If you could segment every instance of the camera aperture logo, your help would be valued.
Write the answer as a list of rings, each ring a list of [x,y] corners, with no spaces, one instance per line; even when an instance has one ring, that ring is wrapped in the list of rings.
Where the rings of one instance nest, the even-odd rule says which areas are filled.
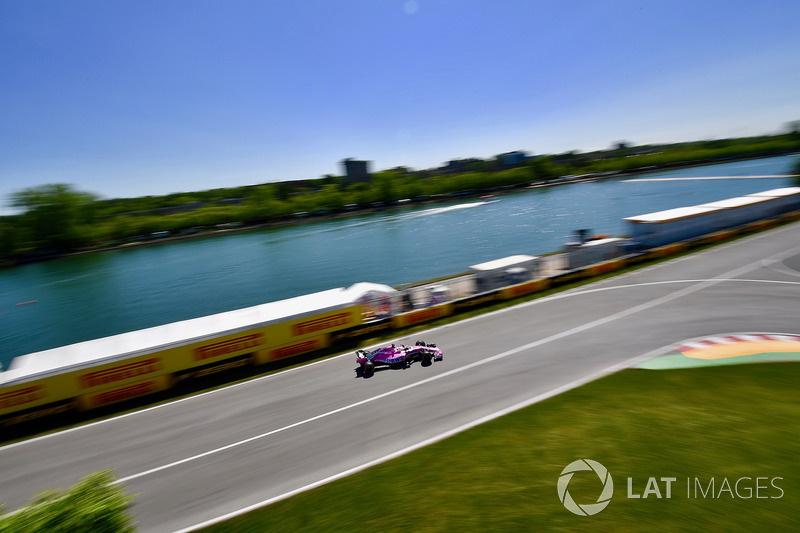
[[[611,476],[603,465],[596,461],[589,459],[581,459],[570,463],[560,474],[557,487],[559,498],[563,505],[571,512],[580,516],[591,516],[597,514],[607,507],[613,495],[613,481]],[[574,501],[568,490],[568,486],[574,474],[580,471],[592,471],[597,475],[603,487],[600,495],[595,503],[579,504]]]
[[[750,500],[768,499],[781,500],[786,493],[780,483],[785,479],[780,476],[758,476],[746,475],[737,477],[727,476],[722,478],[687,476],[685,497],[682,492],[682,483],[677,476],[649,476],[645,485],[640,477],[637,484],[633,477],[627,477],[627,499],[643,502],[649,499],[670,499],[684,498],[688,500],[707,500],[711,503],[716,500],[739,500],[744,504]],[[614,486],[611,475],[603,465],[591,459],[581,459],[573,462],[563,469],[558,479],[557,488],[559,499],[566,509],[578,516],[590,516],[598,514],[606,508],[613,496]],[[577,503],[569,492],[569,485],[575,474],[580,472],[595,473],[602,485],[602,489],[596,502]],[[578,492],[585,500],[588,494],[595,494],[592,483],[586,484],[587,479],[578,482]]]

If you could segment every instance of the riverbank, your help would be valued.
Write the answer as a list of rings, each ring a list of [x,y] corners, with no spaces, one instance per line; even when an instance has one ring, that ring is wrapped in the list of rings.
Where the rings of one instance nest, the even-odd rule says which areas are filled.
[[[480,200],[487,195],[498,197],[526,190],[547,188],[570,184],[609,180],[622,177],[687,168],[701,167],[724,163],[800,154],[798,151],[773,152],[678,162],[640,167],[633,169],[564,176],[540,182],[524,182],[519,184],[464,191],[443,195],[436,195],[420,199],[397,200],[387,205],[361,207],[337,212],[319,213],[299,213],[283,218],[256,224],[246,224],[239,222],[223,224],[211,229],[185,234],[160,236],[120,243],[93,247],[67,253],[39,254],[24,258],[0,259],[0,268],[9,268],[19,265],[56,259],[182,241],[229,235],[259,230],[301,225],[310,223],[344,219],[379,213],[403,211],[411,207],[442,204],[462,199]]]

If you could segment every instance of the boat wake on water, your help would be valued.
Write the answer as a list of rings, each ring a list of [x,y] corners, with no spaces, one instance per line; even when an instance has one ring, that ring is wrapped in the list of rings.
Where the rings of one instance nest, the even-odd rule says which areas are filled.
[[[372,225],[376,224],[396,222],[459,210],[477,207],[497,202],[500,200],[491,200],[487,201],[472,202],[442,207],[438,207],[415,212],[387,216],[376,219],[352,223],[329,228],[323,228],[289,236],[278,240],[293,239],[300,238],[319,234]]]

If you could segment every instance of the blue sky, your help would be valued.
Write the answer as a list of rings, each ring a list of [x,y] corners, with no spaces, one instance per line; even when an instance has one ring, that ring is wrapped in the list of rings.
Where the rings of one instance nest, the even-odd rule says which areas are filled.
[[[426,169],[458,157],[487,157],[516,148],[537,154],[605,148],[618,139],[640,144],[778,133],[788,121],[800,119],[800,1],[644,0],[529,1],[525,0],[234,0],[216,1],[194,0],[0,0],[0,200],[5,206],[9,192],[38,184],[63,182],[107,198],[142,196],[341,174],[339,160],[349,157],[372,160],[374,171],[400,165]]]

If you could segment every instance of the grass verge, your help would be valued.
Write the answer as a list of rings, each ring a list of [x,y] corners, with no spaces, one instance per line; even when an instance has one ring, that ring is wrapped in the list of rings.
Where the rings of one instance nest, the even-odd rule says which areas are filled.
[[[580,530],[617,531],[797,531],[800,524],[800,473],[796,467],[800,444],[800,389],[800,363],[774,363],[659,371],[629,369],[500,418],[399,458],[209,528],[206,532],[288,531],[573,531]],[[563,467],[581,458],[595,459],[607,467],[615,483],[613,499],[605,510],[589,518],[571,514],[559,501],[556,484]],[[568,488],[577,503],[594,503],[600,493],[601,483],[592,472],[577,472]],[[675,477],[671,498],[628,498],[627,478],[632,478],[632,493],[642,495],[650,478]],[[659,481],[661,495],[666,496],[666,483]],[[726,479],[732,492],[722,491]],[[738,494],[733,491],[735,482],[740,479]]]

